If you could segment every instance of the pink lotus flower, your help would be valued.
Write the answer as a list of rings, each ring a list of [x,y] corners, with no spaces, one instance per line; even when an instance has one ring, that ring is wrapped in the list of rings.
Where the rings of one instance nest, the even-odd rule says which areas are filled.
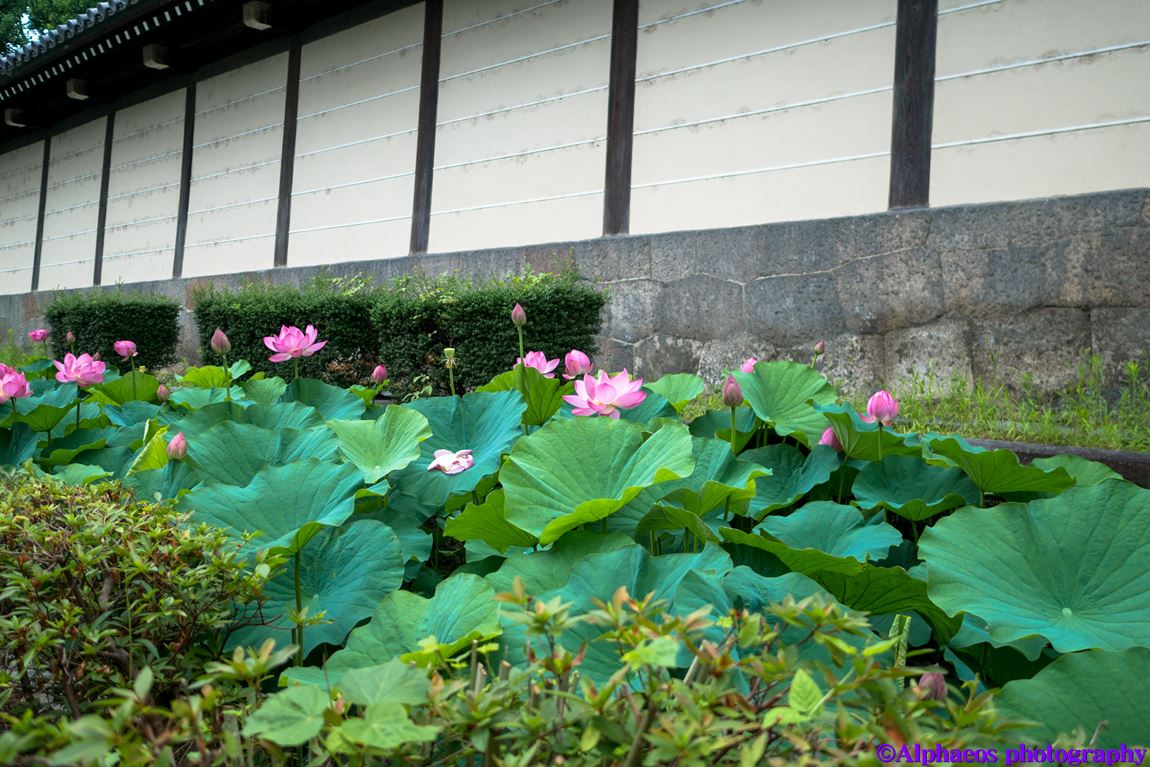
[[[3,363],[0,363],[0,379],[7,375],[13,373],[17,372],[16,368],[9,367]]]
[[[382,386],[388,378],[388,372],[386,367],[382,364],[375,367],[371,374],[371,380],[376,384]]]
[[[137,348],[135,342],[128,340],[120,340],[113,343],[114,350],[119,354],[123,361],[127,361],[131,358],[137,356]]]
[[[581,351],[572,349],[565,357],[565,370],[563,377],[568,380],[575,379],[581,375],[585,375],[592,372],[592,368],[591,361],[587,355]]]
[[[525,325],[527,321],[526,313],[522,306],[518,303],[516,303],[512,311],[511,316],[512,321],[517,327],[521,327]]]
[[[619,410],[632,408],[642,403],[647,395],[641,390],[643,378],[632,380],[625,368],[622,372],[612,377],[602,370],[596,379],[589,374],[574,383],[575,395],[564,395],[563,399],[575,407],[572,412],[576,416],[605,415],[616,419],[620,417]]]
[[[880,390],[871,396],[867,404],[867,413],[870,418],[877,421],[883,425],[889,427],[899,413],[899,405],[896,399],[888,392],[884,390]]]
[[[548,360],[545,353],[541,351],[531,351],[526,353],[525,362],[523,358],[517,358],[516,365],[524,364],[528,367],[536,369],[547,378],[554,378],[554,371],[559,364],[559,359]]]
[[[214,352],[222,356],[228,354],[231,349],[230,341],[221,328],[217,327],[210,338],[209,345]]]
[[[31,396],[32,392],[30,387],[24,374],[9,369],[9,371],[0,375],[0,406],[11,400]]]
[[[755,365],[757,364],[759,360],[753,357],[749,357],[742,362],[740,366],[741,372],[748,373],[753,373]]]
[[[185,436],[180,432],[170,441],[167,447],[167,452],[170,459],[175,460],[181,460],[186,457],[188,445]]]
[[[724,404],[728,407],[735,408],[742,404],[744,400],[744,396],[741,387],[733,375],[729,375],[722,387],[722,393]]]
[[[311,356],[324,347],[328,341],[316,341],[317,331],[312,325],[308,325],[305,331],[301,331],[295,326],[281,326],[280,334],[273,336],[268,336],[263,339],[266,347],[276,353],[269,357],[269,362],[282,362],[295,358]]]
[[[474,463],[471,449],[466,449],[455,452],[445,449],[441,449],[434,452],[434,459],[428,466],[427,471],[433,471],[438,470],[449,475],[457,474],[470,468]]]
[[[95,359],[87,353],[81,354],[78,358],[71,353],[67,353],[62,361],[52,361],[58,370],[55,378],[62,383],[74,382],[83,387],[103,383],[103,375],[106,369],[106,363]]]
[[[30,331],[27,335],[33,342],[44,342],[49,335],[49,330],[41,328]]]
[[[843,449],[832,427],[825,428],[825,430],[819,440],[818,444],[828,446],[836,451],[841,452]]]

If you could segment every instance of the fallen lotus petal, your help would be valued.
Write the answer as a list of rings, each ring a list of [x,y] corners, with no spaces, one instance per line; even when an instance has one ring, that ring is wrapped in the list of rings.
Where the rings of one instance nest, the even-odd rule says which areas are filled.
[[[449,475],[457,474],[471,467],[474,463],[471,449],[466,449],[455,452],[444,449],[435,451],[433,460],[428,466],[427,471],[440,471]]]

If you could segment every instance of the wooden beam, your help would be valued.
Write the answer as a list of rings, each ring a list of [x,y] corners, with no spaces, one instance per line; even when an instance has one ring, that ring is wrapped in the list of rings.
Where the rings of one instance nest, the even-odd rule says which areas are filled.
[[[187,231],[187,222],[189,206],[196,112],[196,82],[192,82],[187,86],[186,95],[183,140],[181,159],[180,190],[178,204],[177,221],[172,274],[173,278],[179,278],[182,274]]]
[[[920,207],[929,205],[930,174],[937,28],[938,0],[898,0],[897,16],[889,196],[889,208]]]
[[[286,266],[287,262],[297,133],[297,125],[302,45],[297,36],[293,41],[288,53],[288,60],[279,187],[276,234],[274,249],[274,267]]]
[[[31,292],[38,291],[39,283],[45,223],[47,194],[48,190],[49,167],[51,156],[51,136],[46,136],[44,140],[40,193],[38,207],[36,235],[35,239],[31,285]]]
[[[629,230],[631,188],[636,62],[639,0],[614,0],[610,68],[603,225],[603,235],[626,234]]]
[[[102,266],[105,237],[105,231],[108,203],[109,179],[114,133],[115,111],[111,111],[107,116],[103,152],[96,233],[95,256],[93,278],[93,286],[100,286],[102,277]]]
[[[426,253],[428,248],[430,227],[439,82],[443,13],[443,0],[426,0],[425,11],[420,93],[410,248],[412,254]]]

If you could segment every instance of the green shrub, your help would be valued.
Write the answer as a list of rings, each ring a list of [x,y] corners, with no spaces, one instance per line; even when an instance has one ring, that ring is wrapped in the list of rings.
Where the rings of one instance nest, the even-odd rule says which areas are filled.
[[[383,295],[372,314],[380,330],[382,356],[387,362],[395,391],[406,392],[419,388],[414,378],[428,375],[437,394],[448,392],[448,377],[442,361],[444,347],[456,348],[456,385],[471,390],[513,367],[519,350],[516,330],[509,317],[515,303],[523,305],[529,320],[524,330],[526,350],[541,350],[550,358],[560,357],[576,347],[593,356],[597,348],[595,340],[601,325],[601,311],[608,297],[570,271],[560,274],[528,274],[505,281],[478,284],[456,277],[442,277],[432,280],[416,276],[398,279],[393,290]]]
[[[54,355],[59,359],[71,349],[65,339],[70,330],[75,336],[75,353],[99,353],[102,359],[112,365],[120,363],[113,347],[115,340],[132,340],[139,350],[135,365],[155,368],[174,362],[179,336],[179,303],[166,297],[113,292],[95,292],[84,296],[73,294],[59,297],[45,310],[51,333],[50,339]]]
[[[238,545],[217,528],[187,529],[170,500],[156,504],[139,501],[118,483],[79,488],[14,470],[0,475],[0,712],[18,716],[28,710],[41,714],[66,713],[76,717],[90,710],[115,687],[129,686],[138,671],[148,665],[155,675],[153,694],[161,701],[186,692],[185,678],[197,674],[205,661],[219,655],[235,604],[253,600],[260,581],[236,556]]]

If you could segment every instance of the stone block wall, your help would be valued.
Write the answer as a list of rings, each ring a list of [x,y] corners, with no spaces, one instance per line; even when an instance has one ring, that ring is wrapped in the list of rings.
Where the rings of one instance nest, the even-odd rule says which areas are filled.
[[[1090,352],[1101,355],[1110,374],[1117,376],[1125,360],[1150,358],[1150,188],[1058,198],[905,211],[734,228],[619,237],[351,263],[323,268],[334,274],[371,274],[381,282],[418,268],[431,275],[454,271],[485,279],[530,269],[555,270],[572,261],[584,275],[609,291],[597,364],[614,370],[625,367],[650,379],[667,372],[698,371],[712,381],[747,356],[808,360],[814,343],[825,339],[828,351],[820,369],[848,391],[865,392],[882,385],[896,389],[914,374],[937,381],[997,377],[1018,385],[1026,378],[1039,388],[1056,389],[1073,382],[1077,364]],[[205,280],[228,287],[252,280],[304,284],[322,271],[319,267],[290,267],[226,276],[129,284],[122,289],[164,293],[184,302],[184,354],[195,359],[194,306],[189,305],[189,288]],[[0,333],[10,327],[21,333],[37,325],[53,292],[0,296]]]

